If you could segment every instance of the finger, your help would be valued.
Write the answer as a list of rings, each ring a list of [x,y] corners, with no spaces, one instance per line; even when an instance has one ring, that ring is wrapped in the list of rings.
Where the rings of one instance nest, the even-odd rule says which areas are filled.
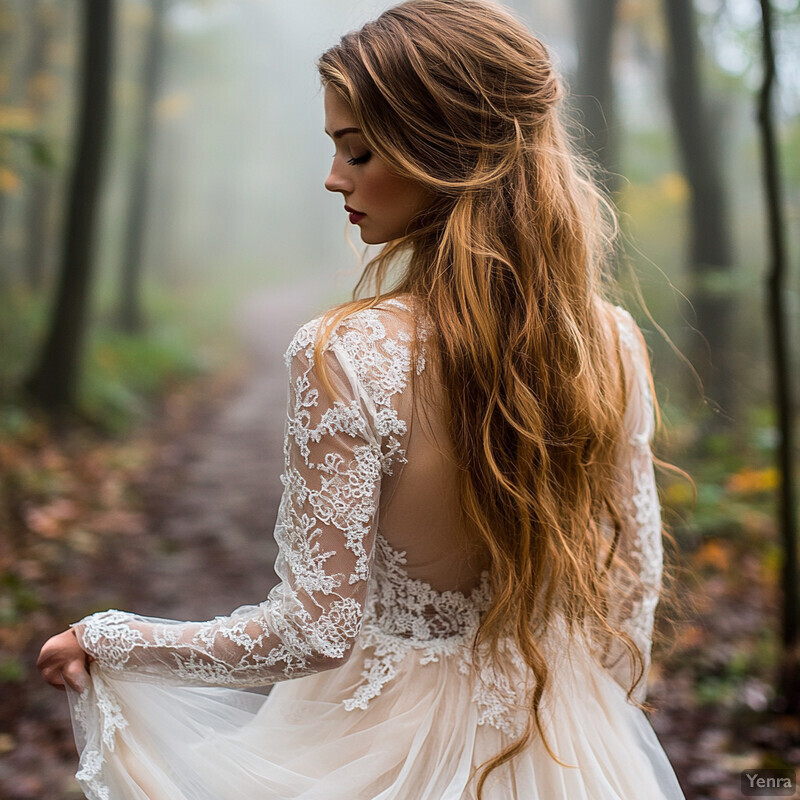
[[[46,644],[43,646],[37,659],[36,666],[39,671],[44,675],[47,668],[48,661],[50,660],[50,653],[49,649]]]
[[[60,671],[51,667],[41,669],[42,678],[51,685],[62,690],[64,689],[64,680]]]
[[[65,682],[73,689],[81,694],[89,685],[89,674],[81,663],[76,661],[70,663],[62,672],[62,676]]]

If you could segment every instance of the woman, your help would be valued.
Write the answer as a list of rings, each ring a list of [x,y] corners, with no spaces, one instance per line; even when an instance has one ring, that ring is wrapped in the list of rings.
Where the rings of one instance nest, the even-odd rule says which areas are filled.
[[[370,297],[342,305],[300,328],[285,354],[290,378],[283,496],[276,527],[280,583],[265,602],[204,623],[159,621],[113,610],[91,615],[44,645],[39,666],[50,683],[68,685],[81,754],[80,780],[89,798],[359,798],[448,799],[682,798],[668,761],[641,709],[661,574],[661,523],[650,448],[655,412],[646,349],[631,316],[604,299],[604,266],[613,232],[605,205],[567,145],[557,111],[560,89],[543,45],[498,6],[479,0],[409,0],[344,38],[318,61],[325,92],[326,130],[336,149],[326,188],[340,194],[365,243],[386,245],[367,267],[355,291],[375,280]],[[242,689],[277,683],[268,698]],[[388,268],[398,271],[391,291],[381,290]]]

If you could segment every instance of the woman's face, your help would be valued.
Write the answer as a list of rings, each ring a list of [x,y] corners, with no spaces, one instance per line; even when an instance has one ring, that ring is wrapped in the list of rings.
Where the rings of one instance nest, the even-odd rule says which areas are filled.
[[[334,89],[325,87],[325,132],[333,139],[336,149],[331,170],[325,182],[326,189],[342,194],[351,222],[359,226],[362,240],[368,244],[381,244],[405,235],[413,218],[431,202],[432,195],[426,188],[415,182],[391,172],[384,161],[368,149],[349,107]]]

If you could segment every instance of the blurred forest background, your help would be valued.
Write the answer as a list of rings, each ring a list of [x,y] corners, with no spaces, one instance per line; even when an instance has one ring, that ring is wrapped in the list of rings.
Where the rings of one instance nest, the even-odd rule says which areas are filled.
[[[297,325],[349,294],[359,274],[357,253],[347,244],[341,201],[323,190],[332,148],[325,134],[315,59],[327,46],[391,4],[371,0],[0,0],[0,799],[81,797],[72,776],[77,765],[64,698],[41,683],[33,663],[46,637],[93,610],[117,606],[157,615],[210,617],[261,596],[271,581],[269,539],[279,496],[285,375],[280,356]],[[569,113],[589,130],[576,139],[604,166],[623,224],[619,277],[650,347],[663,422],[655,453],[689,473],[695,484],[666,470],[659,475],[665,518],[674,539],[671,589],[662,605],[652,684],[653,721],[690,800],[739,797],[739,771],[751,767],[800,767],[798,700],[787,691],[780,495],[779,431],[767,288],[770,254],[757,110],[762,79],[762,2],[749,0],[517,0],[508,4],[548,45],[569,86]],[[800,366],[800,2],[772,0],[777,82],[771,106],[776,126],[788,275],[781,297],[787,312],[785,383],[795,380]],[[628,274],[637,274],[649,316],[637,302]],[[85,35],[85,9],[92,9],[92,42]]]

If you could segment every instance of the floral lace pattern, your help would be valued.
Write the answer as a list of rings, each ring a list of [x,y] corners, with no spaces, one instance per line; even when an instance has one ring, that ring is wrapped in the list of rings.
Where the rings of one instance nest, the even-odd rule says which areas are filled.
[[[663,557],[661,511],[654,472],[651,444],[654,431],[654,403],[649,381],[645,345],[630,314],[617,306],[617,317],[619,337],[626,360],[627,400],[625,423],[628,439],[620,448],[619,475],[623,490],[623,515],[624,527],[621,546],[628,569],[612,567],[615,595],[612,600],[610,621],[630,636],[642,655],[645,679],[649,667],[655,612],[660,597]],[[616,642],[603,663],[627,690],[633,676],[627,654]],[[646,694],[646,681],[642,680],[634,689],[634,696],[641,701]]]
[[[396,674],[398,664],[412,653],[421,666],[449,657],[458,657],[461,671],[474,674],[474,699],[481,721],[512,735],[520,731],[520,688],[508,675],[525,675],[524,663],[509,645],[507,670],[471,654],[473,636],[490,599],[487,573],[473,593],[439,592],[406,574],[404,553],[395,551],[378,530],[377,514],[381,477],[406,462],[404,444],[409,424],[398,415],[398,399],[407,386],[412,368],[412,333],[403,328],[389,337],[385,323],[392,306],[409,310],[400,300],[390,300],[381,308],[362,310],[344,320],[331,334],[324,352],[328,374],[341,399],[330,400],[320,380],[314,360],[314,344],[321,320],[316,319],[299,328],[284,356],[290,377],[282,482],[284,487],[275,533],[279,553],[275,568],[281,581],[261,605],[242,607],[229,616],[196,623],[150,619],[114,610],[95,614],[74,625],[82,646],[106,669],[146,674],[151,679],[199,685],[236,686],[262,685],[336,667],[348,657],[356,640],[364,651],[362,681],[343,703],[348,710],[364,709]],[[642,348],[630,315],[618,308],[618,334],[634,371],[628,394],[638,396],[625,420],[629,437],[622,450],[620,471],[631,492],[626,514],[629,555],[639,577],[619,601],[618,624],[631,635],[647,661],[661,576],[661,522],[650,449],[653,426],[653,405]],[[618,659],[606,665],[621,682],[627,679]],[[110,731],[125,722],[109,707]],[[424,346],[416,363],[417,375],[425,369]],[[417,319],[417,334],[424,344],[427,330]],[[83,770],[95,769],[89,752]]]
[[[360,641],[361,646],[370,650],[373,655],[365,659],[361,683],[344,703],[348,710],[365,709],[370,700],[379,695],[384,685],[396,675],[396,665],[411,652],[418,653],[420,665],[436,662],[441,656],[465,654],[469,649],[480,619],[490,601],[488,573],[483,572],[481,584],[468,595],[455,591],[438,592],[424,581],[410,578],[404,570],[405,554],[392,549],[379,532],[377,536],[373,589],[368,599]]]

